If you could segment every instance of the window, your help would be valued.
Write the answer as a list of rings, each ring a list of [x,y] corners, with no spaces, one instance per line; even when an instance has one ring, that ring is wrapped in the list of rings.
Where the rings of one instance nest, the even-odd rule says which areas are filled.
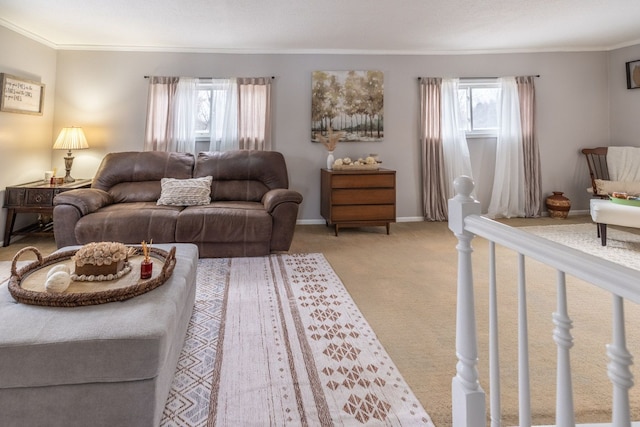
[[[198,89],[195,132],[196,132],[196,139],[200,141],[207,141],[211,140],[219,142],[222,136],[224,123],[224,115],[228,92],[228,85],[209,81],[198,83]]]
[[[496,137],[498,129],[498,110],[500,91],[499,83],[494,80],[471,80],[463,81],[461,80],[459,84],[458,96],[460,108],[461,118],[460,128],[466,131],[466,137]]]

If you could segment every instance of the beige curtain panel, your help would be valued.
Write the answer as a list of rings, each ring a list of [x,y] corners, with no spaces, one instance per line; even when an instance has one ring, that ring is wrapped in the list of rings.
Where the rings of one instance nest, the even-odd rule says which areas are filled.
[[[539,150],[535,136],[535,89],[533,76],[518,76],[516,79],[520,106],[523,141],[523,149],[525,192],[525,217],[540,217],[542,207],[541,172]]]
[[[448,204],[446,192],[447,188],[443,154],[441,130],[441,78],[421,78],[420,83],[420,140],[422,151],[422,178],[423,200],[423,211],[424,219],[428,221],[445,221],[448,217]]]
[[[272,146],[271,135],[272,130],[271,121],[271,93],[272,77],[261,77],[257,78],[237,78],[238,90],[238,105],[239,149],[262,150],[270,151]]]
[[[180,77],[168,77],[150,76],[149,81],[147,107],[147,118],[145,130],[144,147],[144,151],[172,151],[169,145],[174,131],[174,123],[172,111],[174,98]]]

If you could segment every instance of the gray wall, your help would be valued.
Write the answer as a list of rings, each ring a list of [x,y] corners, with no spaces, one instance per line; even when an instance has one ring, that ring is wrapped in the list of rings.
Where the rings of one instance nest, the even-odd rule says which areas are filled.
[[[613,51],[609,55],[609,73],[610,137],[611,145],[627,146],[640,146],[640,89],[632,89],[630,90],[626,88],[626,68],[625,63],[631,61],[635,61],[640,59],[640,44],[630,47]]]
[[[575,209],[586,209],[588,177],[578,150],[583,147],[606,144],[608,140],[607,54],[602,52],[445,56],[307,55],[233,55],[218,54],[61,51],[58,55],[58,84],[54,130],[73,124],[85,127],[92,149],[76,155],[75,176],[90,176],[106,151],[141,150],[144,131],[147,83],[143,75],[236,76],[272,75],[276,77],[274,89],[274,148],[284,153],[288,162],[291,186],[302,193],[305,199],[299,218],[302,222],[316,222],[321,219],[319,211],[319,170],[325,163],[325,148],[309,141],[310,115],[310,79],[313,70],[376,69],[385,72],[385,141],[380,143],[345,143],[338,146],[336,155],[356,157],[372,152],[379,153],[385,167],[397,169],[397,215],[401,219],[421,219],[420,150],[418,142],[418,76],[491,76],[541,74],[536,81],[538,137],[542,159],[544,194],[556,190],[563,191],[573,200]],[[492,168],[483,145],[471,140],[476,180],[479,187],[491,186]]]
[[[305,197],[299,217],[301,223],[322,222],[319,211],[319,169],[325,165],[326,153],[323,146],[309,142],[311,73],[315,70],[377,69],[385,73],[385,140],[378,143],[340,143],[335,155],[357,157],[370,152],[379,153],[383,166],[398,170],[397,214],[400,220],[421,220],[420,151],[418,140],[418,76],[471,77],[541,74],[536,81],[538,140],[541,152],[543,196],[562,190],[572,200],[574,212],[588,210],[588,196],[584,189],[590,184],[580,148],[619,143],[635,146],[640,124],[631,112],[638,111],[640,91],[625,90],[623,61],[640,58],[640,46],[607,52],[539,53],[465,55],[308,55],[120,52],[96,51],[55,51],[0,27],[0,70],[29,76],[47,83],[46,115],[39,119],[20,117],[14,114],[0,113],[0,123],[11,128],[11,135],[1,134],[3,146],[14,147],[17,160],[10,161],[11,171],[0,170],[2,186],[39,177],[42,171],[53,166],[63,169],[63,153],[49,150],[53,138],[63,126],[84,126],[91,149],[75,152],[74,177],[91,177],[105,153],[112,151],[141,150],[143,145],[147,83],[144,75],[227,76],[274,76],[274,149],[283,152],[288,162],[291,186]],[[480,198],[486,209],[488,190],[492,184],[492,141],[470,140],[472,160]],[[24,135],[35,122],[41,127],[36,138],[29,138],[33,151],[24,147]],[[21,60],[17,62],[4,53],[9,50]],[[54,104],[56,109],[51,123],[50,116]],[[41,59],[34,64],[33,57]]]
[[[0,200],[4,206],[5,188],[11,185],[43,179],[44,171],[51,168],[53,139],[52,134],[56,80],[56,51],[0,26],[0,72],[9,74],[44,83],[45,89],[43,115],[35,115],[0,112]],[[17,228],[32,221],[32,215],[19,215]],[[6,209],[0,209],[0,230],[4,230]]]

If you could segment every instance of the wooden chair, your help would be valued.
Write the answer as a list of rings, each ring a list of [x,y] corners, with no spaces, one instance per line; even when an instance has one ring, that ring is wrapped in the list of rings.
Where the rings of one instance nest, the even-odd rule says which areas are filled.
[[[609,198],[605,195],[598,195],[595,182],[595,179],[610,180],[608,167],[607,164],[607,155],[608,147],[599,147],[595,148],[585,148],[580,151],[585,155],[588,165],[592,186],[594,196],[601,198]]]

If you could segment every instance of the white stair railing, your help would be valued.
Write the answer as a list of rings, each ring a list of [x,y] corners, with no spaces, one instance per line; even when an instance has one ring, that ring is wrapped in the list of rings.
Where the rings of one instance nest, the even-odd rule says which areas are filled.
[[[449,200],[449,227],[457,238],[458,267],[456,322],[456,374],[452,381],[452,419],[454,427],[483,427],[487,425],[485,393],[481,386],[477,367],[478,355],[472,263],[472,239],[477,235],[490,241],[489,294],[489,353],[491,399],[490,414],[491,427],[501,427],[500,398],[500,359],[498,353],[498,323],[495,244],[500,245],[518,252],[518,315],[519,425],[523,427],[531,425],[531,409],[526,301],[525,257],[536,260],[557,270],[557,308],[552,315],[554,326],[553,339],[557,347],[556,426],[575,426],[570,357],[573,340],[571,335],[572,321],[568,314],[565,275],[569,275],[610,292],[613,299],[612,343],[607,346],[608,363],[607,372],[613,386],[612,425],[616,427],[630,427],[629,390],[633,385],[633,376],[629,368],[633,359],[626,347],[625,321],[623,307],[624,299],[640,304],[640,272],[530,234],[480,216],[480,204],[470,196],[475,184],[469,177],[460,177],[455,180],[456,196]]]

